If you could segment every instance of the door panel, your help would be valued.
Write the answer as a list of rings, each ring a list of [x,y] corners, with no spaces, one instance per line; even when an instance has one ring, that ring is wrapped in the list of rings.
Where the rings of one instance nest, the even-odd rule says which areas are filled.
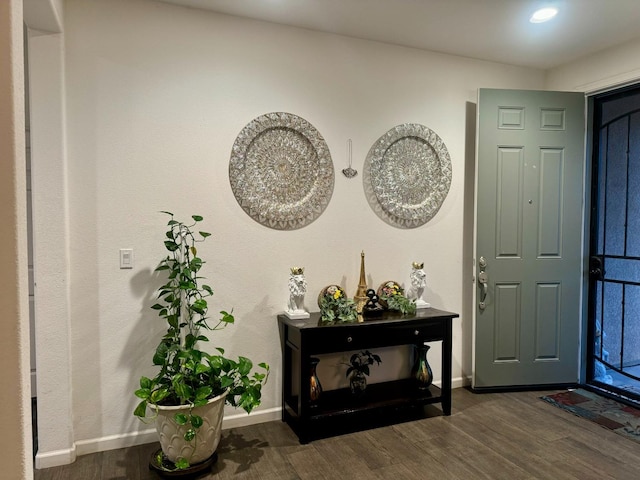
[[[560,149],[543,148],[540,152],[540,173],[541,180],[539,190],[540,205],[538,219],[538,257],[554,257],[559,258],[561,254],[561,248],[563,188],[562,182],[564,166],[564,151]]]
[[[476,201],[476,259],[483,257],[487,265],[483,268],[477,267],[477,273],[484,271],[488,278],[486,297],[481,305],[482,287],[479,281],[476,307],[473,386],[478,389],[496,387],[573,383],[578,381],[580,322],[580,291],[582,263],[582,238],[584,158],[584,95],[580,93],[480,89],[478,106],[478,145]]]
[[[519,360],[520,340],[520,313],[521,307],[520,294],[521,290],[519,284],[496,284],[496,310],[497,314],[495,317],[495,350],[494,362],[510,362]]]
[[[522,148],[512,148],[498,147],[498,167],[496,216],[498,220],[496,232],[497,241],[496,248],[496,257],[521,257],[522,248],[522,231],[521,216],[522,186],[524,158],[524,152]]]
[[[561,286],[557,283],[539,283],[537,286],[536,298],[535,339],[535,360],[559,360],[560,340],[560,315],[561,307],[560,303],[561,295]]]

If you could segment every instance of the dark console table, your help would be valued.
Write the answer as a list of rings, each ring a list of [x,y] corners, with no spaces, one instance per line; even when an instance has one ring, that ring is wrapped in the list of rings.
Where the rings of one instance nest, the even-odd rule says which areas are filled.
[[[287,422],[297,434],[301,443],[306,443],[314,438],[368,427],[385,418],[390,424],[409,412],[413,415],[425,405],[440,403],[444,415],[451,415],[451,381],[452,321],[458,314],[431,308],[418,310],[413,316],[400,316],[392,312],[386,312],[382,317],[358,323],[333,325],[319,325],[320,313],[312,313],[309,319],[290,319],[284,315],[277,315],[281,338],[283,365],[283,401],[282,420]],[[411,378],[368,385],[364,398],[354,398],[349,389],[342,389],[323,392],[318,402],[312,403],[310,399],[310,384],[311,358],[315,355],[402,345],[419,345],[433,341],[442,341],[442,357],[441,388],[432,385],[426,390],[419,390]]]

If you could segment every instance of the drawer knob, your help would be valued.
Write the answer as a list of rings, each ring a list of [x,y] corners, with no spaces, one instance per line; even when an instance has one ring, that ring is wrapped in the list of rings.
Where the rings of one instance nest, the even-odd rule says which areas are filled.
[[[351,343],[353,339],[352,338],[350,335],[348,338],[347,336],[347,342],[350,343]]]
[[[420,332],[418,331],[420,330],[415,330],[414,333],[414,335],[418,336]]]

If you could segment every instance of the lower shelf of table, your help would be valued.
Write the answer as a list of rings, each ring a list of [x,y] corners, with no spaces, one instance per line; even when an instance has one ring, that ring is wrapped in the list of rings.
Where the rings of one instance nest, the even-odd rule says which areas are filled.
[[[308,414],[300,415],[297,411],[297,396],[291,397],[286,403],[283,417],[294,429],[302,442],[321,437],[396,423],[424,416],[424,406],[443,402],[444,398],[440,389],[432,384],[427,390],[420,390],[410,378],[396,381],[368,385],[365,393],[358,397],[353,395],[349,389],[341,389],[324,392],[317,403],[307,409]]]

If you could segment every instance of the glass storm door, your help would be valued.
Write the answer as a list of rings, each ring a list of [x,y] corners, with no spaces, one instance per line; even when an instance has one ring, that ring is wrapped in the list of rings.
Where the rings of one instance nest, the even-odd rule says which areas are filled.
[[[592,198],[589,276],[589,345],[587,368],[587,382],[605,390],[640,401],[640,87],[636,87],[597,96],[593,99],[593,155]]]

